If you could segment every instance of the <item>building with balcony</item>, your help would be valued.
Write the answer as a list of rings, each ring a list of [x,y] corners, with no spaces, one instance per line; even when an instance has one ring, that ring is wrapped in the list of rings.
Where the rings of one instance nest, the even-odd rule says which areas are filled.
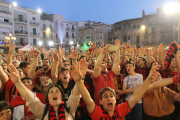
[[[106,45],[108,42],[108,34],[111,30],[112,29],[112,25],[110,25],[103,23],[91,21],[86,21],[82,22],[78,22],[77,23],[76,22],[78,31],[77,33],[77,38],[78,42],[83,50],[87,49],[89,46],[90,41],[96,43],[96,45],[100,45],[101,42],[104,42]]]
[[[178,15],[176,14],[168,15],[164,12],[163,8],[159,8],[155,11],[157,12],[153,14],[146,15],[144,9],[142,12],[142,17],[140,18],[125,20],[118,22],[114,23],[113,28],[109,34],[108,38],[109,40],[109,42],[113,42],[114,39],[118,39],[122,42],[126,42],[129,41],[133,46],[135,45],[139,47],[144,46],[157,46],[161,43],[165,44],[163,45],[165,46],[169,46],[170,43],[175,40],[178,40],[178,32],[177,28],[180,21],[178,19]]]
[[[54,22],[52,22],[48,20],[41,20],[40,29],[41,29],[40,31],[40,35],[39,42],[43,43],[41,44],[43,45],[47,47],[47,48],[51,47],[55,48],[55,46],[57,43],[58,42],[56,38],[56,32],[54,28]],[[52,43],[54,44],[49,44]]]
[[[58,42],[58,44],[62,44],[62,46],[66,48],[67,46],[68,48],[66,49],[69,49],[70,42],[74,44],[71,45],[76,45],[76,23],[68,20],[66,20],[59,14],[50,14],[44,13],[41,15],[41,19],[44,20],[48,20],[54,23],[53,27],[55,36],[56,42]]]

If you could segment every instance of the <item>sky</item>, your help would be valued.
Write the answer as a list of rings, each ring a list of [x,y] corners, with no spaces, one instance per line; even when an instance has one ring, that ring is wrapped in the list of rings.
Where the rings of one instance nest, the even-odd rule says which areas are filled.
[[[128,19],[130,19],[142,17],[142,10],[145,10],[145,14],[148,14],[155,13],[157,8],[163,6],[164,6],[169,3],[173,3],[173,4],[177,2],[177,0],[7,0],[5,1],[13,2],[17,2],[18,6],[22,6],[27,7],[31,9],[37,10],[39,8],[44,12],[50,14],[61,14],[64,18],[64,19],[72,21],[87,21],[89,20],[97,22],[101,22],[109,24],[113,24],[116,22]]]

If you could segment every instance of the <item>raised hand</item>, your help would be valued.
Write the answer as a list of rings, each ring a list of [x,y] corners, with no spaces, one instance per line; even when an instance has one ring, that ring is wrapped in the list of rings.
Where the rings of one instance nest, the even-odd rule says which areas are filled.
[[[33,44],[33,49],[31,49],[30,54],[36,57],[39,55],[39,50],[35,49],[35,48]]]
[[[102,53],[105,54],[109,53],[109,46],[110,46],[112,45],[108,44],[103,48]]]
[[[86,60],[82,59],[81,58],[80,62],[77,63],[77,67],[73,62],[71,67],[72,71],[71,69],[71,75],[75,82],[79,81],[84,78],[87,71],[88,65],[88,63],[86,63]]]
[[[161,66],[156,63],[152,63],[154,64],[152,66],[148,77],[150,78],[154,78],[152,77],[156,74],[157,70],[159,70],[160,67]]]
[[[11,81],[15,84],[21,82],[20,76],[18,72],[15,67],[11,64],[9,64],[8,67],[8,69],[10,73],[6,72],[8,75],[9,77],[10,75]]]
[[[120,42],[117,38],[115,41],[114,39],[115,46],[118,46],[118,50],[120,50]]]
[[[53,58],[56,60],[58,60],[59,56],[58,57],[58,52],[57,49],[54,53],[53,51]]]
[[[163,53],[164,50],[162,42],[159,46],[159,53]]]
[[[92,47],[92,49],[95,49],[96,45],[95,46],[95,42],[93,42]]]
[[[36,75],[39,76],[43,71],[43,69],[39,69],[38,71],[37,69]]]
[[[9,51],[14,51],[15,49],[15,44],[11,42],[9,42]]]
[[[72,51],[74,52],[71,52],[70,58],[73,59],[78,59],[78,55],[77,51]]]
[[[101,45],[101,48],[104,48],[104,43],[102,41]]]

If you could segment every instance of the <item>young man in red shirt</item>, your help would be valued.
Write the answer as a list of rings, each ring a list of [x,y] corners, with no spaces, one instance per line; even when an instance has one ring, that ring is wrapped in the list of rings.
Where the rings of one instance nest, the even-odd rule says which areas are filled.
[[[94,67],[94,71],[92,76],[94,88],[94,99],[96,104],[99,105],[100,103],[99,95],[98,94],[102,88],[106,87],[110,87],[114,89],[115,89],[114,79],[118,73],[118,68],[120,61],[120,42],[119,40],[115,40],[115,46],[119,47],[118,48],[118,50],[116,52],[115,61],[114,59],[114,64],[111,71],[108,71],[106,65],[107,64],[102,64],[102,61],[105,55],[110,52],[109,50],[109,46],[111,45],[106,45],[103,49],[98,58],[96,62]]]

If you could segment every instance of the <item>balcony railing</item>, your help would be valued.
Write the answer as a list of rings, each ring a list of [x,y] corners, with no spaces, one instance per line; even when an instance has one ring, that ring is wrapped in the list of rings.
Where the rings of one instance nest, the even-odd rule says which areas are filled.
[[[28,34],[28,32],[26,31],[19,30],[15,30],[15,33],[20,34]]]
[[[2,11],[4,10],[0,11],[0,13],[10,14],[11,15],[13,13],[6,11]]]
[[[66,27],[67,32],[69,30],[71,29],[68,27]]]
[[[70,35],[67,36],[66,34],[66,38],[70,38]]]
[[[10,33],[8,32],[0,31],[0,34],[3,34],[8,35]]]
[[[14,44],[24,46],[29,44],[26,42],[17,42]]]
[[[5,24],[12,25],[12,22],[4,22],[0,21],[0,23]]]
[[[33,25],[39,25],[39,22],[36,22],[30,21],[30,24]]]
[[[76,38],[76,36],[72,36],[72,38]]]
[[[75,28],[70,29],[73,31],[75,31]]]
[[[29,34],[32,36],[40,36],[40,33],[36,33],[32,32]]]
[[[15,21],[20,22],[27,23],[27,20],[18,18],[14,18]]]
[[[96,30],[96,33],[102,33],[102,31],[98,30]]]

